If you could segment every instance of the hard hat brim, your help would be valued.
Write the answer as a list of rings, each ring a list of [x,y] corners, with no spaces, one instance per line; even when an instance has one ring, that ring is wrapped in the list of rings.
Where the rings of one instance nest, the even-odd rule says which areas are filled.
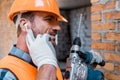
[[[62,16],[60,15],[58,20],[64,22],[68,22],[68,20]]]

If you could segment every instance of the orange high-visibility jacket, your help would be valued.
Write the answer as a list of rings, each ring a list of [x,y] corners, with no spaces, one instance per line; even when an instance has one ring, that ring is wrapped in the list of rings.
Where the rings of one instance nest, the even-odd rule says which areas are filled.
[[[0,68],[10,69],[9,70],[11,71],[17,76],[18,80],[36,80],[37,70],[37,68],[36,68],[30,64],[16,57],[8,55],[9,56],[4,57],[1,61],[0,59]],[[59,67],[57,69],[57,73],[56,73],[58,80],[63,80],[62,75],[62,74]]]

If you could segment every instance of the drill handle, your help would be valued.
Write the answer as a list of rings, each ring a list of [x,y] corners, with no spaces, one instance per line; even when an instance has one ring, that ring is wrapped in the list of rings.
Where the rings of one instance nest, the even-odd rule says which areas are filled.
[[[79,51],[79,54],[78,54],[80,58],[81,58],[88,64],[92,63],[91,62],[91,58],[93,58],[91,54],[87,53],[89,54],[86,54],[81,51]],[[105,65],[105,61],[103,59],[100,63],[94,62],[93,65],[97,65],[104,66]]]
[[[103,66],[105,66],[105,61],[103,59],[102,62],[98,63],[98,65]]]

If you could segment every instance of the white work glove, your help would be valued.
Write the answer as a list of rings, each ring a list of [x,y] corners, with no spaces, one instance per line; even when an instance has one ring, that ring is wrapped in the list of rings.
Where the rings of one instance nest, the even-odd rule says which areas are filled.
[[[56,54],[55,50],[51,42],[50,40],[49,42],[50,36],[49,34],[42,34],[44,35],[38,34],[36,38],[34,38],[33,33],[31,29],[28,29],[27,31],[27,35],[26,40],[30,55],[32,59],[34,64],[38,67],[38,70],[42,65],[46,64],[50,64],[55,66],[56,67],[57,67],[57,63]]]
[[[102,59],[101,55],[96,52],[92,50],[88,51],[91,53],[93,57],[91,61],[91,64],[95,62],[99,63],[102,62],[103,59]]]

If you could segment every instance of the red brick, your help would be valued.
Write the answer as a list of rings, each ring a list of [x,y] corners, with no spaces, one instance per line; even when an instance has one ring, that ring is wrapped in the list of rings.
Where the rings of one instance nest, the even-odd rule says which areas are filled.
[[[100,21],[101,19],[101,14],[99,13],[97,14],[92,14],[91,17],[91,21]]]
[[[114,30],[115,28],[115,24],[113,23],[99,23],[97,24],[92,24],[92,30]]]
[[[111,53],[105,53],[104,55],[104,59],[107,61],[113,61],[120,62],[120,55]]]
[[[106,63],[104,67],[101,68],[104,68],[106,70],[113,71],[114,69],[114,64],[112,63]]]
[[[106,6],[102,4],[96,4],[98,5],[93,5],[91,8],[91,12],[100,11],[106,9],[104,7]]]
[[[114,63],[105,63],[105,66],[102,67],[102,66],[97,65],[98,70],[99,69],[103,69],[111,71],[115,70],[114,69]]]
[[[105,15],[105,19],[108,20],[116,19],[120,19],[120,12],[118,11],[114,11],[116,12],[106,12]]]
[[[120,45],[119,43],[117,48],[120,53]]]
[[[108,80],[120,80],[120,75],[116,75],[112,73],[106,72],[104,74],[107,79]]]
[[[120,41],[120,33],[111,32],[107,32],[106,34],[105,32],[105,39],[108,40],[113,40]]]
[[[105,4],[105,9],[108,10],[106,9],[111,9],[115,8],[115,0],[112,0],[112,1]]]
[[[119,23],[119,26],[118,27],[120,31],[120,21]]]
[[[92,47],[93,49],[102,50],[115,50],[115,45],[112,43],[106,43],[98,42],[94,42],[92,43]]]
[[[120,71],[120,65],[118,65],[117,70],[119,73]]]
[[[92,12],[105,10],[110,9],[116,8],[115,7],[115,1],[113,0],[112,1],[105,4],[98,4],[94,5],[93,3],[93,7],[92,5],[91,10]]]
[[[101,38],[101,34],[99,33],[92,33],[92,40],[100,40]]]

